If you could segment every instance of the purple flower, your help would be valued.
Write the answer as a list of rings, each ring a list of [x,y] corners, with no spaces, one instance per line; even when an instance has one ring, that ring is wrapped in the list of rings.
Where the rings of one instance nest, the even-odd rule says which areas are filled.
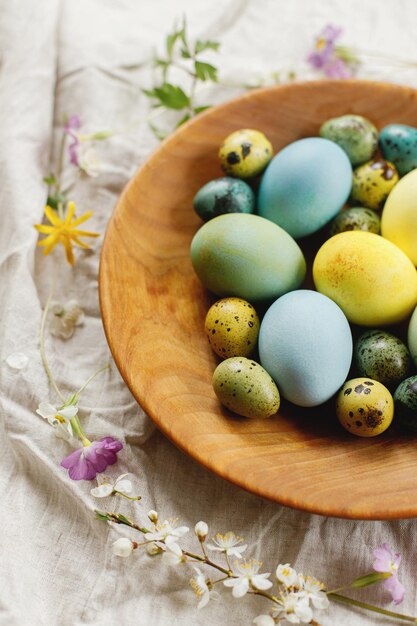
[[[315,48],[311,54],[307,57],[307,61],[313,68],[322,70],[324,74],[330,78],[350,78],[352,75],[352,71],[349,67],[345,59],[341,58],[338,50],[335,45],[337,40],[343,32],[343,29],[331,25],[327,25],[316,39],[316,43]]]
[[[393,554],[388,544],[384,542],[381,546],[374,550],[374,554],[375,560],[373,565],[373,569],[378,572],[386,573],[390,574],[390,577],[386,579],[383,586],[391,594],[393,602],[397,604],[401,603],[404,597],[404,586],[399,582],[397,573],[401,559],[401,555],[398,553]]]
[[[79,130],[81,126],[81,121],[79,115],[74,115],[69,117],[65,125],[64,129],[64,133],[70,138],[71,142],[68,147],[68,150],[70,161],[73,165],[77,166],[79,165],[78,152],[78,147],[80,142],[78,135],[75,131]]]
[[[72,453],[61,462],[61,466],[68,469],[71,480],[91,480],[95,478],[97,474],[103,472],[109,465],[113,465],[117,460],[117,454],[123,447],[122,443],[112,437],[105,437],[97,441],[93,442],[83,446]]]

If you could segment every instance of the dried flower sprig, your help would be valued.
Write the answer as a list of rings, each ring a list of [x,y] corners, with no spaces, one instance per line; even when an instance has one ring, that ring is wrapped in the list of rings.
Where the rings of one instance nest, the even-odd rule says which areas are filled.
[[[152,556],[162,555],[164,561],[171,565],[190,563],[197,575],[189,581],[198,599],[198,609],[205,607],[213,596],[213,587],[219,583],[232,590],[234,598],[241,598],[249,594],[263,596],[270,604],[269,612],[256,617],[253,621],[257,626],[271,626],[286,622],[293,623],[318,624],[313,618],[313,612],[326,610],[331,600],[417,624],[417,617],[402,614],[353,599],[340,593],[346,589],[361,589],[382,581],[396,603],[401,602],[404,596],[404,588],[398,580],[399,553],[394,555],[386,543],[374,551],[374,571],[357,578],[347,585],[333,590],[328,590],[325,585],[312,576],[306,576],[298,572],[287,563],[276,566],[274,577],[270,572],[259,572],[263,564],[253,559],[242,559],[242,554],[248,546],[242,545],[235,549],[243,540],[230,531],[224,534],[217,533],[212,544],[205,544],[210,530],[204,521],[196,522],[194,533],[200,545],[201,554],[189,551],[179,544],[190,529],[184,526],[177,526],[176,520],[166,520],[160,524],[157,511],[150,511],[147,516],[153,527],[132,521],[123,514],[95,510],[96,516],[100,520],[129,527],[142,535],[141,540],[136,542],[126,537],[117,539],[113,544],[113,554],[126,558],[141,546]],[[207,577],[196,564],[207,566],[221,574],[220,578]],[[221,563],[209,557],[206,548],[222,553],[225,561]],[[231,563],[229,558],[232,554],[237,558]]]

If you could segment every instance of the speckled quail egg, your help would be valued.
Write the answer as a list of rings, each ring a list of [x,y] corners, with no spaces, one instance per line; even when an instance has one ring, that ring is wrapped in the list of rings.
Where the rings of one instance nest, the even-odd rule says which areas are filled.
[[[374,329],[366,332],[361,335],[357,341],[354,348],[354,362],[357,372],[361,376],[366,376],[378,381],[389,387],[397,385],[409,375],[412,365],[411,357],[408,348],[399,338],[388,332],[382,330]]]
[[[382,433],[388,428],[392,421],[394,413],[394,401],[388,389],[377,381],[366,378],[356,378],[347,381],[337,396],[336,403],[336,413],[340,423],[348,432],[361,437],[373,437]]]
[[[410,430],[417,432],[417,376],[412,376],[401,382],[394,394],[394,398],[396,418],[399,422],[401,424]]]
[[[321,137],[328,139],[338,144],[347,154],[353,166],[361,164],[372,158],[376,151],[378,146],[378,132],[374,125],[367,119],[359,115],[349,114],[327,120],[321,127],[319,133]]]
[[[217,301],[208,311],[205,322],[205,331],[213,351],[221,357],[226,358],[237,356],[247,356],[251,354],[256,346],[260,323],[258,316],[253,306],[245,300],[234,297],[229,297]]]
[[[360,166],[353,171],[353,177],[351,195],[351,200],[365,207],[376,210],[381,210],[390,192],[398,181],[399,177],[398,171],[393,164],[382,159],[370,161]]]
[[[271,143],[262,132],[252,129],[242,129],[234,132],[227,136],[220,148],[219,153],[220,163],[226,174],[239,178],[248,179],[256,176],[262,172],[273,156],[273,149]]]
[[[370,209],[361,207],[352,207],[341,211],[333,220],[330,225],[329,234],[332,236],[342,232],[354,230],[360,230],[380,234],[380,217],[376,212]]]

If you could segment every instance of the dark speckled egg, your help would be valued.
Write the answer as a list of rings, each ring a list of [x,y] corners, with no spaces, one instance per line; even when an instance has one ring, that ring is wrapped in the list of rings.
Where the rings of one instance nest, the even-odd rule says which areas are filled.
[[[330,236],[343,232],[354,230],[359,230],[380,234],[380,218],[373,210],[361,207],[352,207],[344,210],[339,213],[330,224]]]
[[[271,143],[263,133],[257,130],[251,129],[240,129],[227,136],[220,148],[219,153],[219,158],[221,166],[225,173],[231,176],[244,179],[253,178],[262,172],[270,161],[273,155],[273,148]]]
[[[400,339],[390,333],[380,330],[369,330],[361,335],[357,341],[354,348],[354,364],[359,375],[369,377],[380,382],[389,387],[395,386],[409,375],[412,367],[411,357],[407,347]]]
[[[255,208],[255,196],[248,184],[241,180],[229,177],[223,177],[209,182],[200,189],[195,196],[193,201],[195,212],[205,221],[226,213],[253,213]]]
[[[417,432],[417,376],[413,376],[401,382],[394,393],[395,413],[397,421],[411,430]]]
[[[350,114],[327,120],[321,127],[319,133],[321,137],[328,139],[338,144],[346,153],[353,166],[359,165],[371,159],[378,147],[378,132],[374,125],[368,120],[362,116]]]
[[[397,168],[400,175],[403,176],[417,167],[417,129],[412,127],[400,124],[392,124],[387,126],[381,131],[380,138],[380,146],[384,158],[393,163]]]
[[[381,210],[390,192],[399,179],[399,175],[395,167],[392,163],[379,159],[374,161],[370,161],[356,168],[353,173],[351,196],[352,201],[370,209]]]

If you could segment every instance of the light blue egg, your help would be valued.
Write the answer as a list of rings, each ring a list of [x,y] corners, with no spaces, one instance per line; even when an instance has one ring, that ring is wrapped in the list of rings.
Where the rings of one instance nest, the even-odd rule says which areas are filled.
[[[329,298],[317,292],[308,290],[298,290],[286,294],[275,301],[267,311],[261,324],[259,336],[259,352],[261,364],[275,381],[282,396],[294,404],[304,407],[310,407],[322,404],[334,395],[347,379],[352,359],[352,336],[348,321],[339,306]]]
[[[323,138],[314,137],[299,140],[287,146],[272,159],[263,176],[259,190],[258,203],[258,214],[274,222],[296,239],[316,232],[334,217],[345,203],[350,193],[352,184],[352,169],[350,161],[343,149],[333,142]]]

